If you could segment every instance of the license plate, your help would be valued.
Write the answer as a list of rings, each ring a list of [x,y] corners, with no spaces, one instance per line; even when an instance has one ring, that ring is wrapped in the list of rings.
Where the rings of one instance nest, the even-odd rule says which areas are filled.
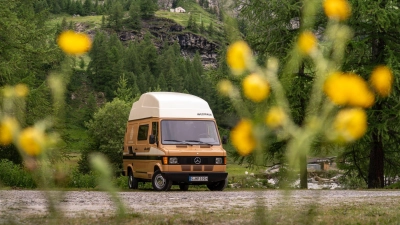
[[[190,176],[189,179],[189,181],[208,181],[208,176]]]

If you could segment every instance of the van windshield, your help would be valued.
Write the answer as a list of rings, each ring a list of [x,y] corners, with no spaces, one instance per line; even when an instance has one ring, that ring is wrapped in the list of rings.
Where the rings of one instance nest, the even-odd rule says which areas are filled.
[[[162,144],[170,145],[185,144],[192,145],[201,144],[216,145],[220,145],[220,143],[215,123],[211,120],[207,121],[208,120],[162,120],[161,123],[161,134]]]

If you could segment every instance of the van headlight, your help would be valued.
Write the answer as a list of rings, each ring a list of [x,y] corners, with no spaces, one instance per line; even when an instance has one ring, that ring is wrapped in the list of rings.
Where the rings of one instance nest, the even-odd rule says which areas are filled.
[[[223,158],[222,157],[219,157],[215,158],[215,164],[223,164]]]
[[[178,158],[176,157],[170,157],[169,160],[169,164],[178,164]]]

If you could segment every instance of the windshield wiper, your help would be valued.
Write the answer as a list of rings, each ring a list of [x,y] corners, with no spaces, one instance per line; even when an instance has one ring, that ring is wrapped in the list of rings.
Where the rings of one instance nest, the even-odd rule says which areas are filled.
[[[193,146],[192,145],[192,144],[185,142],[187,141],[182,141],[173,139],[169,139],[167,140],[162,140],[165,141],[169,141],[178,142],[184,144]]]
[[[208,145],[213,146],[213,144],[205,142],[194,140],[184,140],[187,142],[195,142],[200,144],[204,144]]]

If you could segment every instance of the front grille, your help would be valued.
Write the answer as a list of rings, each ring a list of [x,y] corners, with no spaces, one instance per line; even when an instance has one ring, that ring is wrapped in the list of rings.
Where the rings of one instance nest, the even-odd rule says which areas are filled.
[[[197,157],[195,156],[191,157],[187,156],[189,157],[178,157],[178,163],[182,165],[182,164],[193,165],[215,165],[215,158],[217,157]],[[196,164],[195,161],[196,158],[200,158],[201,163]]]

